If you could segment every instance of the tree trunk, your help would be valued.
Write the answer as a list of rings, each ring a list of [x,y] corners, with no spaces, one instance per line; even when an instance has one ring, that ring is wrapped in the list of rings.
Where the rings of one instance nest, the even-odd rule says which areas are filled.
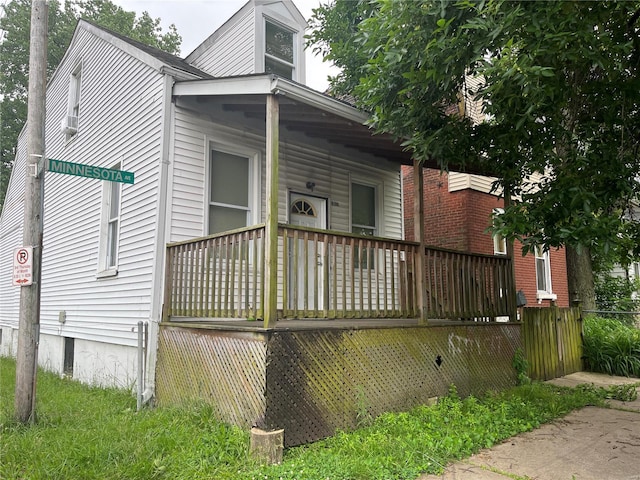
[[[588,248],[582,248],[580,252],[569,246],[565,246],[566,253],[567,275],[570,302],[573,304],[575,301],[579,301],[583,309],[592,310],[596,310],[594,280],[590,252]]]

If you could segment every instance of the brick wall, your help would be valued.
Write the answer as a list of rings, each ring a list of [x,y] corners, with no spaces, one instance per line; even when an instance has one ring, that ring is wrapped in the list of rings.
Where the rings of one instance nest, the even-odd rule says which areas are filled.
[[[487,232],[491,214],[494,209],[503,207],[503,200],[493,195],[469,189],[453,192],[448,192],[448,175],[432,169],[424,169],[425,222],[425,241],[427,245],[473,253],[494,254],[493,240],[491,234]],[[514,246],[514,259],[517,290],[522,290],[527,298],[528,306],[548,306],[551,301],[545,300],[538,305],[536,298],[536,278],[535,259],[533,255],[522,256],[522,245],[517,241]],[[557,303],[560,307],[569,305],[565,256],[564,249],[550,251],[551,276],[552,290],[557,296]],[[414,196],[413,167],[406,166],[402,168],[404,195],[405,237],[411,241],[415,236],[413,217],[413,200]]]

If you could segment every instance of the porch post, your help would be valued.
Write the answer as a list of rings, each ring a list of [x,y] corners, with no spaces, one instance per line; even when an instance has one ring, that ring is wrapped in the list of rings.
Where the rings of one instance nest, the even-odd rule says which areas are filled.
[[[515,273],[514,248],[514,239],[508,239],[506,243],[506,249],[507,257],[510,261],[510,267],[508,271],[507,286],[507,305],[509,312],[510,321],[513,322],[517,321],[517,305],[516,296]],[[504,203],[505,209],[508,208],[511,203],[511,198],[510,185],[505,182],[504,189]]]
[[[277,284],[278,262],[278,220],[279,162],[279,104],[276,95],[267,95],[266,104],[266,207],[265,244],[265,274],[264,317],[263,322],[264,328],[273,327],[277,320]]]
[[[419,250],[415,260],[416,270],[414,278],[416,293],[416,304],[418,311],[420,324],[427,324],[427,317],[425,283],[425,266],[426,262],[425,245],[424,206],[423,167],[421,162],[414,159],[413,166],[414,196],[414,209],[413,213],[414,221],[414,231],[415,241],[419,243]]]

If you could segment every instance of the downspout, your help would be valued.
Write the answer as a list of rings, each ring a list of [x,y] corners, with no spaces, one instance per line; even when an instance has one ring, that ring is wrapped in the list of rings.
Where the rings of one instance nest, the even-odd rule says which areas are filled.
[[[161,128],[161,144],[157,199],[156,203],[157,209],[155,224],[156,231],[153,256],[154,260],[154,267],[152,281],[150,315],[148,325],[148,330],[146,360],[146,373],[145,390],[142,397],[142,402],[146,404],[153,400],[155,393],[155,371],[157,359],[157,355],[159,328],[159,323],[161,319],[164,285],[165,249],[168,232],[168,196],[171,138],[172,134],[171,130],[173,117],[172,92],[175,79],[170,74],[164,73],[163,102],[163,112]]]

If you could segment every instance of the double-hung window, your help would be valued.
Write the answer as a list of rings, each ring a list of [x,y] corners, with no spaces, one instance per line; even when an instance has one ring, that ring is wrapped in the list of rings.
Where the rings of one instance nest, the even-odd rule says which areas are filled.
[[[294,61],[295,54],[294,47],[294,32],[278,24],[265,19],[265,73],[273,73],[285,78],[294,79],[295,66]]]
[[[551,281],[550,258],[549,251],[544,249],[542,246],[535,246],[535,253],[536,276],[537,288],[537,295],[539,299],[550,298],[553,296],[552,291]]]
[[[507,243],[505,237],[498,233],[493,233],[494,255],[507,255]],[[497,208],[493,210],[494,217],[504,213],[504,210],[500,208]]]
[[[74,137],[78,130],[78,124],[80,112],[80,98],[82,74],[82,65],[80,63],[72,72],[70,78],[69,93],[67,115],[62,121],[62,129],[66,136],[67,141]]]
[[[373,236],[377,235],[376,195],[376,187],[357,183],[351,183],[351,231],[356,234],[366,236]],[[367,248],[360,250],[357,246],[354,250],[354,267],[374,268],[374,253],[371,249],[367,255]]]
[[[249,225],[251,210],[250,205],[251,161],[248,157],[228,153],[212,149],[211,153],[209,179],[208,226],[208,233],[213,234],[241,228]]]
[[[121,199],[121,192],[122,184],[118,182],[107,181],[103,181],[103,186],[102,216],[99,255],[99,271],[101,276],[115,275],[117,272],[119,244],[120,219]],[[111,167],[113,170],[121,170],[121,164],[119,163]]]

